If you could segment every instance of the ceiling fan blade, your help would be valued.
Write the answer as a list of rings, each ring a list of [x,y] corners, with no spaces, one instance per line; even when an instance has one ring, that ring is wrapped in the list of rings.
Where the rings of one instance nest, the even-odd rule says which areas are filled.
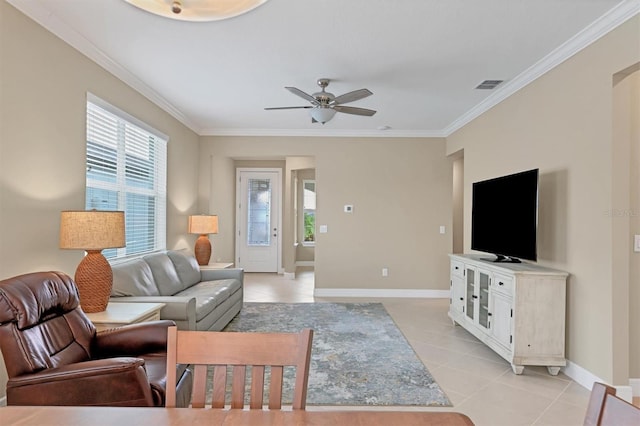
[[[263,109],[268,110],[275,110],[294,109],[306,109],[315,108],[312,106],[293,106],[291,107],[266,107]]]
[[[312,96],[294,87],[286,87],[284,88],[288,90],[292,93],[310,102],[315,105],[319,104],[317,100]]]
[[[333,107],[333,109],[339,112],[344,113],[363,116],[373,116],[376,112],[377,111],[369,109],[354,107],[337,105]]]
[[[372,92],[367,89],[359,89],[339,96],[335,98],[333,102],[335,105],[353,102],[364,98],[369,96],[373,94]]]

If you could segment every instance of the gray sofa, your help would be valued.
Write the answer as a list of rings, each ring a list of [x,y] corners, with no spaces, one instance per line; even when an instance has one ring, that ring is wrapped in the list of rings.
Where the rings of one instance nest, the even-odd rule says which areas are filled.
[[[112,265],[113,275],[113,285],[110,302],[156,302],[165,303],[160,314],[161,319],[169,319],[175,321],[179,329],[190,330],[221,331],[241,309],[243,301],[243,269],[231,269],[201,270],[193,254],[185,250],[170,251],[155,253],[139,258]]]

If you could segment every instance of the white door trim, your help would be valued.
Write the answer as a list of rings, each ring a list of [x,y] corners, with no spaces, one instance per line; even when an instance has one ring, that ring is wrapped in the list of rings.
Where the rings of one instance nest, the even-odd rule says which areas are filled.
[[[284,198],[282,180],[282,169],[278,168],[250,168],[245,167],[241,168],[236,168],[236,177],[235,181],[236,185],[235,213],[236,217],[235,246],[235,263],[239,264],[240,246],[242,240],[239,236],[242,222],[242,218],[240,214],[239,204],[242,196],[241,186],[239,183],[242,172],[273,172],[277,173],[277,185],[279,189],[280,199],[275,208],[278,215],[278,237],[276,242],[277,246],[277,270],[279,274],[284,273],[284,268],[282,264],[283,219],[283,204]]]

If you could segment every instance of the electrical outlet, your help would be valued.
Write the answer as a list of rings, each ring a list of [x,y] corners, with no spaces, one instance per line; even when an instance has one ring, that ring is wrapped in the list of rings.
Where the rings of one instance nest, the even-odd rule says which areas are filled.
[[[382,268],[382,275],[383,277],[387,277],[388,275],[388,268],[384,267],[386,268]]]

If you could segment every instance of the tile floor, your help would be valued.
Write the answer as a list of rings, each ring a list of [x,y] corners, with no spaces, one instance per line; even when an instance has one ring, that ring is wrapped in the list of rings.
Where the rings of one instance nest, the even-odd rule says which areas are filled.
[[[526,367],[523,374],[518,376],[513,374],[509,364],[459,326],[453,326],[447,315],[449,299],[395,299],[313,298],[313,271],[306,268],[298,271],[295,281],[276,274],[245,273],[245,302],[269,302],[304,303],[341,301],[350,302],[382,302],[426,366],[453,403],[453,410],[467,414],[477,426],[555,425],[560,426],[582,425],[590,392],[561,373],[557,376],[550,376],[544,367]],[[441,410],[437,408],[394,407],[400,409]],[[331,407],[311,407],[306,409],[331,409]]]

